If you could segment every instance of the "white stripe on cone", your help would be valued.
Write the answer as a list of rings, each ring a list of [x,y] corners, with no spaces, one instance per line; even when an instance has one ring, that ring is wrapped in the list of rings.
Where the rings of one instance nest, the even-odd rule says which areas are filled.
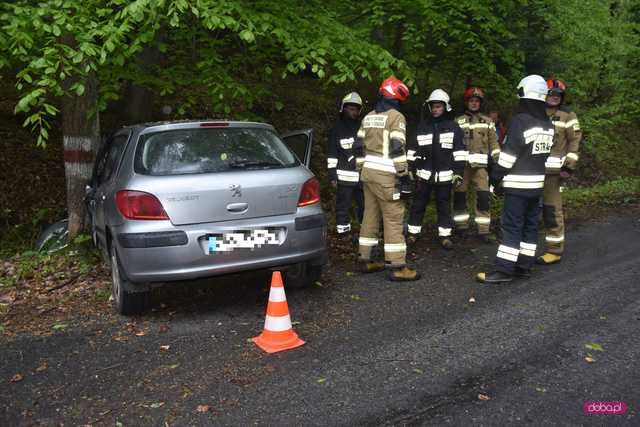
[[[286,301],[286,297],[284,289],[284,287],[271,287],[269,295],[269,301],[276,302],[281,302]]]
[[[268,315],[266,315],[264,329],[269,331],[276,332],[286,331],[292,329],[290,315],[286,314],[288,315],[276,317]]]

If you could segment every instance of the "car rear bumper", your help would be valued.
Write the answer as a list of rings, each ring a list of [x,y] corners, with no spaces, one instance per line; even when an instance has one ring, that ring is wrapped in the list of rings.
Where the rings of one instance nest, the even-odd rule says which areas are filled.
[[[176,226],[167,221],[130,221],[112,230],[115,237],[114,241],[124,271],[128,279],[134,282],[159,282],[191,279],[286,265],[309,261],[322,264],[326,259],[326,222],[320,206],[310,206],[298,209],[298,214],[260,218],[239,221]],[[286,230],[286,237],[280,245],[267,245],[253,249],[235,249],[229,252],[206,254],[200,242],[203,236],[220,233],[227,233],[242,230],[267,229],[265,228],[280,228]],[[172,246],[156,246],[165,243]]]

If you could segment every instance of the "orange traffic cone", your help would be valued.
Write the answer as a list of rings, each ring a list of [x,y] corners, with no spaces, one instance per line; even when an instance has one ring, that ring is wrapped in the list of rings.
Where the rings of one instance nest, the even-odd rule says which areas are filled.
[[[252,339],[255,344],[263,350],[269,353],[273,353],[298,347],[305,344],[292,329],[281,273],[278,270],[273,272],[264,328],[263,332],[258,336]]]

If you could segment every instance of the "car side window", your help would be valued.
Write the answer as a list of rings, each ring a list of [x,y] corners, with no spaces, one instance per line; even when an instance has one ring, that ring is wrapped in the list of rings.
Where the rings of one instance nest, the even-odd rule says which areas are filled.
[[[105,155],[99,160],[105,164],[99,164],[97,170],[98,184],[103,184],[111,179],[116,169],[123,150],[126,144],[129,135],[119,135],[112,138],[108,146],[106,148]]]

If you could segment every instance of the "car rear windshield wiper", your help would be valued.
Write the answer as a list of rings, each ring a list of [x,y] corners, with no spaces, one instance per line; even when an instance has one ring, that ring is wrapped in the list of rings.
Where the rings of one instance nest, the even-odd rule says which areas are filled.
[[[282,164],[277,162],[259,161],[248,161],[241,160],[237,161],[230,162],[228,167],[234,168],[238,168],[269,167],[282,167]]]

